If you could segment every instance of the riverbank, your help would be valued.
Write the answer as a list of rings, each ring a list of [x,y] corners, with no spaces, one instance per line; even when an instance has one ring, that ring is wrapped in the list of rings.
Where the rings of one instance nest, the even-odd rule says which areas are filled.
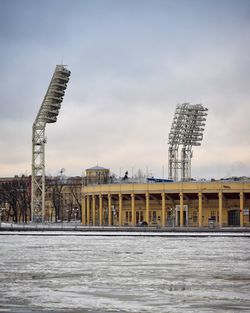
[[[0,228],[0,235],[16,235],[20,234],[33,235],[63,235],[100,236],[193,236],[191,237],[198,236],[202,237],[207,236],[235,236],[250,237],[250,228],[231,227],[221,228],[211,228],[203,227],[205,228],[183,227],[174,228],[168,227],[127,227],[105,226],[84,226],[80,224],[2,224]]]

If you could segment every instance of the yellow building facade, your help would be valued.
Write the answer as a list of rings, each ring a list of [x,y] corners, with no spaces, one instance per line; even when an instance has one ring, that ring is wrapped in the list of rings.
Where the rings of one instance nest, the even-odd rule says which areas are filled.
[[[250,226],[250,220],[249,216],[250,206],[250,182],[234,182],[217,181],[213,182],[193,182],[171,183],[126,183],[116,184],[88,185],[82,187],[82,221],[83,225],[104,226],[135,226],[144,220],[149,226],[168,227],[207,227],[212,225],[216,227],[237,226],[242,227],[246,227]]]

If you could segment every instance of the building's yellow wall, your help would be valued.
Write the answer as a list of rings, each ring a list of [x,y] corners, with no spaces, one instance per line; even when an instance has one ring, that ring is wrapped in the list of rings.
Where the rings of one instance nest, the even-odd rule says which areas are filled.
[[[242,182],[206,182],[198,183],[194,182],[192,183],[165,183],[143,184],[114,184],[87,186],[82,187],[82,195],[92,197],[102,196],[104,200],[103,205],[104,216],[106,219],[104,222],[105,225],[107,218],[108,204],[106,199],[109,194],[113,198],[112,203],[118,212],[119,203],[117,199],[120,193],[123,195],[122,210],[122,221],[121,225],[133,226],[132,221],[132,208],[131,195],[135,195],[135,216],[140,219],[142,213],[144,221],[146,214],[146,193],[151,196],[149,203],[149,226],[164,225],[171,226],[173,220],[171,209],[176,207],[176,205],[180,205],[180,193],[184,194],[183,205],[188,205],[188,226],[199,226],[199,207],[198,194],[200,193],[204,196],[202,202],[202,226],[209,226],[209,220],[213,215],[215,218],[215,225],[227,226],[228,222],[228,210],[238,210],[240,213],[240,195],[238,199],[236,194],[244,193],[250,193],[250,184]],[[166,221],[162,220],[162,193],[166,195],[165,208]],[[219,220],[219,201],[218,194],[222,192],[222,225]],[[249,216],[242,216],[243,226],[249,226]],[[244,209],[250,209],[250,201],[244,198]],[[113,220],[113,225],[118,225],[120,221],[116,213]],[[235,194],[233,199],[227,198],[226,195],[231,193]],[[196,199],[189,199],[188,194],[195,195]],[[177,222],[175,217],[174,222]],[[178,217],[178,223],[180,222]]]
[[[121,192],[124,194],[133,192],[138,193],[142,193],[151,192],[149,193],[165,192],[174,193],[183,191],[184,192],[197,192],[202,191],[204,194],[209,192],[218,193],[219,191],[228,192],[239,192],[241,191],[246,192],[250,192],[250,183],[240,182],[226,182],[228,183],[220,182],[204,182],[198,183],[195,182],[191,183],[152,183],[142,184],[138,183],[134,184],[111,184],[88,186],[84,186],[82,191],[85,193],[116,193]]]

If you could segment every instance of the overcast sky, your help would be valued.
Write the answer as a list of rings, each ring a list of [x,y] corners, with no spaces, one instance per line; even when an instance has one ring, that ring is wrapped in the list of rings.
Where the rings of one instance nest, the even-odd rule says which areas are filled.
[[[198,178],[217,178],[231,176],[250,175],[250,0],[245,0],[102,0],[45,0],[41,1],[23,0],[0,0],[0,144],[0,177],[31,173],[32,126],[48,86],[56,64],[67,64],[72,73],[57,123],[47,125],[46,134],[48,141],[46,148],[46,174],[56,175],[63,167],[66,175],[81,175],[86,168],[97,165],[109,168],[118,175],[128,170],[130,176],[139,170],[151,172],[155,176],[167,176],[168,156],[168,137],[176,105],[184,102],[201,103],[209,109],[202,147],[195,147],[192,162],[192,176]]]

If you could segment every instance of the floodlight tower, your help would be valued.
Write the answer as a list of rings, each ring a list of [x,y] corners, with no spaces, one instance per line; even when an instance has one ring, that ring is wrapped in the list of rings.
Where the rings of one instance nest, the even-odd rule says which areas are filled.
[[[201,142],[203,138],[203,134],[207,113],[206,114],[207,108],[204,108],[202,104],[191,105],[188,103],[183,103],[182,105],[177,105],[174,117],[169,136],[169,151],[168,149],[169,157],[169,165],[168,163],[169,171],[169,178],[178,181],[178,173],[180,169],[181,175],[181,181],[189,181],[191,178],[191,159],[193,155],[192,147],[201,145],[200,141]],[[182,146],[181,153],[181,161],[178,156],[180,146]]]
[[[71,72],[63,65],[57,65],[42,103],[32,128],[32,174],[31,197],[31,217],[33,222],[44,222],[45,202],[45,145],[46,141],[45,132],[46,123],[56,123],[63,98]]]
[[[168,176],[169,178],[177,181],[178,179],[178,171],[181,167],[181,163],[178,158],[178,153],[179,147],[181,143],[183,134],[183,127],[186,123],[187,115],[187,110],[189,105],[188,103],[184,103],[181,105],[177,105],[175,112],[174,117],[169,135],[169,139],[168,144],[169,144],[168,155]]]
[[[204,108],[202,104],[197,104],[195,105],[189,105],[187,111],[187,116],[186,123],[183,128],[183,134],[181,142],[182,146],[181,155],[181,181],[191,181],[191,159],[193,156],[192,146],[200,146],[203,139],[203,135],[205,124],[207,113],[205,112],[209,109]]]

